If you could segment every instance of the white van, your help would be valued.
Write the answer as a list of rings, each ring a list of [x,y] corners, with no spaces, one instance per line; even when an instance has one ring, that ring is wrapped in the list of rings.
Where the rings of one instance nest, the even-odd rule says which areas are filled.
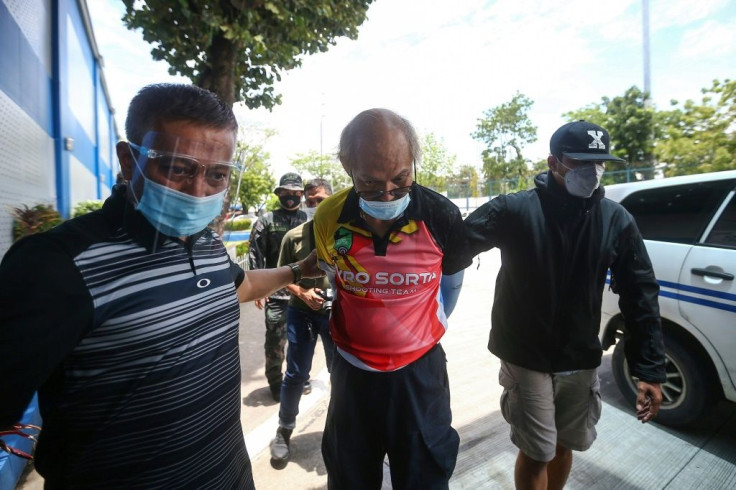
[[[621,203],[634,217],[644,238],[660,288],[659,302],[662,319],[667,363],[667,382],[662,385],[663,402],[656,422],[673,426],[685,425],[698,419],[720,398],[736,401],[736,170],[605,186],[605,197]],[[624,325],[618,305],[618,297],[607,287],[603,297],[600,337],[604,350],[615,344],[612,360],[614,377],[621,392],[633,403],[636,393],[636,379],[630,376],[624,354],[622,337]]]

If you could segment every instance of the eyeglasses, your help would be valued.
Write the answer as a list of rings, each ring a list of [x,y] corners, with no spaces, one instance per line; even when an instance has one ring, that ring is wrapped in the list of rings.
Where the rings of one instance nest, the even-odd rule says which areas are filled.
[[[197,176],[200,167],[204,168],[204,175],[206,183],[215,188],[223,188],[227,186],[232,172],[239,169],[238,165],[231,162],[223,162],[217,161],[209,163],[202,163],[196,158],[192,156],[178,153],[156,150],[137,145],[132,143],[128,143],[131,147],[150,160],[155,160],[156,165],[150,168],[162,178],[175,183],[189,181]]]
[[[367,201],[375,201],[380,199],[383,195],[388,194],[396,198],[402,198],[408,194],[409,194],[411,190],[411,186],[407,186],[389,190],[378,190],[360,191],[356,191],[356,194],[361,198]]]

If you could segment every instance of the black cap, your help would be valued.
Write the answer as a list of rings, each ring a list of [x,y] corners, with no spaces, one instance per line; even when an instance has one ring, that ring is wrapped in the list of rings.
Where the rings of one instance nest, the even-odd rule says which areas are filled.
[[[303,191],[302,178],[296,173],[290,172],[283,175],[280,179],[279,186],[273,191],[276,192],[282,189]]]
[[[601,127],[583,120],[580,120],[562,125],[552,136],[550,140],[550,153],[555,156],[566,156],[571,159],[578,160],[617,161],[621,162],[625,160],[610,154],[610,137],[608,132]]]

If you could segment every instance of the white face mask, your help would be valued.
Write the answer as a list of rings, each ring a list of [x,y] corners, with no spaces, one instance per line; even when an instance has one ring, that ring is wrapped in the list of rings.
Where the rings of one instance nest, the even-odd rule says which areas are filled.
[[[317,208],[316,206],[314,207],[307,207],[303,208],[303,210],[307,216],[307,220],[312,220],[314,217]]]
[[[568,170],[564,177],[565,185],[567,192],[572,195],[578,197],[587,198],[591,197],[595,190],[599,187],[601,178],[604,172],[604,167],[602,163],[590,164],[572,169],[568,167],[558,159],[559,163]]]

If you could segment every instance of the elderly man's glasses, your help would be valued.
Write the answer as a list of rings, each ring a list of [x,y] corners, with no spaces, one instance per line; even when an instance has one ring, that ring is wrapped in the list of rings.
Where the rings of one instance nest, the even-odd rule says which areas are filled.
[[[360,191],[356,191],[356,194],[361,198],[367,201],[375,201],[380,199],[386,194],[393,196],[395,198],[402,198],[408,194],[409,194],[411,190],[411,186],[407,186],[389,190],[378,190]]]
[[[233,171],[240,168],[232,162],[221,162],[217,161],[204,163],[193,156],[172,152],[157,150],[130,143],[127,144],[149,160],[153,161],[156,165],[146,166],[148,170],[169,181],[179,183],[192,180],[198,175],[200,167],[204,169],[204,177],[207,184],[215,188],[223,188],[227,186],[231,175]]]

